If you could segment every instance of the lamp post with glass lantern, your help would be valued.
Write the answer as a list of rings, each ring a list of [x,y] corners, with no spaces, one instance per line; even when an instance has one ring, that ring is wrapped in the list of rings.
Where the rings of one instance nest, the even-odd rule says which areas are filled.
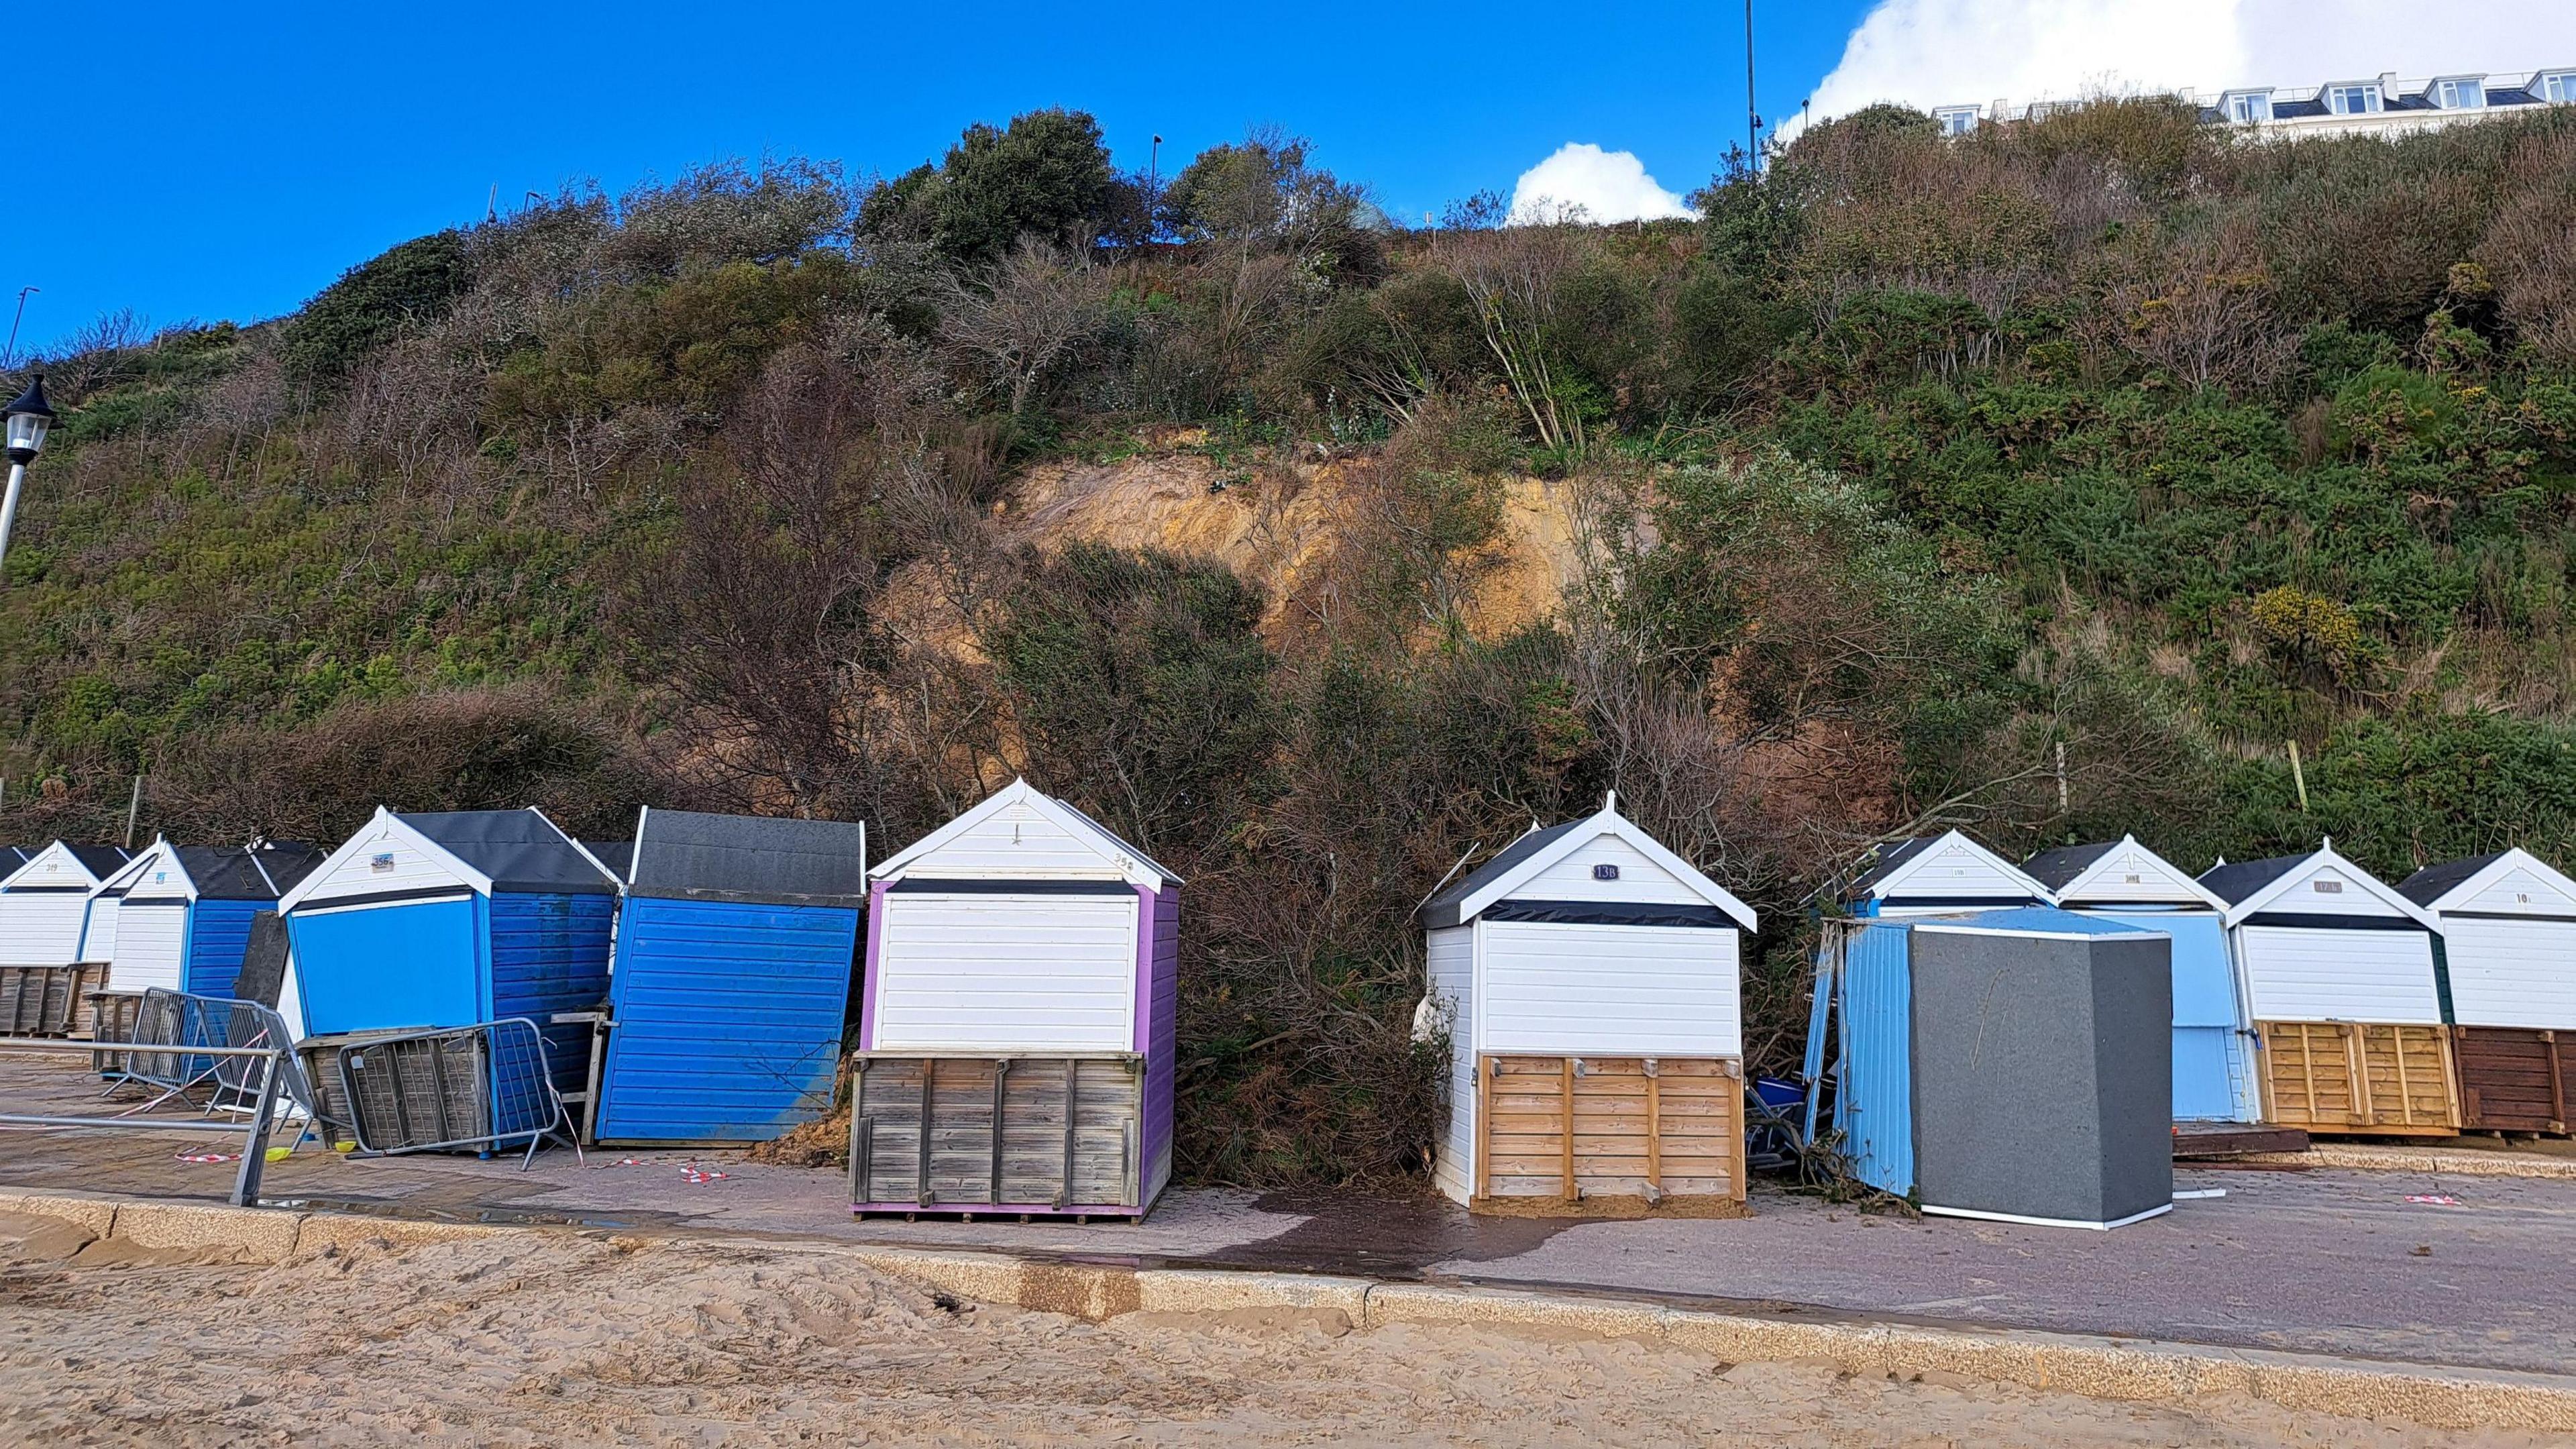
[[[4,500],[0,500],[0,559],[4,559],[27,468],[42,451],[48,430],[56,415],[45,398],[41,374],[37,375],[25,392],[7,406],[5,418],[6,451],[11,466]]]

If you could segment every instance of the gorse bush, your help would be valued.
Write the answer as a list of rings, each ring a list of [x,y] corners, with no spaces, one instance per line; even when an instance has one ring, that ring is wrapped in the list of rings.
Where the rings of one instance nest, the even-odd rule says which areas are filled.
[[[2009,852],[2130,832],[2189,865],[2336,844],[2380,872],[2518,843],[2566,863],[2576,851],[2576,231],[2576,117],[2559,109],[2401,138],[2251,145],[2169,103],[2136,100],[1945,139],[1922,114],[1883,106],[1813,128],[1758,173],[1738,161],[1694,197],[1698,219],[1604,228],[1469,197],[1419,232],[1394,225],[1302,139],[1259,129],[1162,174],[1120,174],[1089,115],[1052,109],[973,129],[915,170],[862,186],[802,160],[711,167],[615,197],[580,191],[364,262],[288,319],[160,333],[111,317],[45,363],[69,406],[13,543],[0,610],[1,807],[22,835],[116,833],[137,772],[147,832],[336,836],[374,808],[536,803],[601,832],[639,802],[861,818],[897,847],[1022,772],[1128,836],[1188,880],[1179,1135],[1187,1177],[1245,1184],[1389,1180],[1420,1171],[1437,1112],[1437,1068],[1407,1038],[1424,982],[1412,911],[1441,879],[1604,793],[1765,913],[1748,976],[1748,1052],[1779,1068],[1803,1031],[1804,954],[1836,871],[1874,839],[1962,824]]]

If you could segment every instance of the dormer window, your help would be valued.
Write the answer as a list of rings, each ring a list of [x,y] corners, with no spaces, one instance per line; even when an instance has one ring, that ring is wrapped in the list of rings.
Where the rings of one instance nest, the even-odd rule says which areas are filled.
[[[2359,115],[2380,113],[2383,107],[2383,99],[2379,87],[2374,83],[2356,83],[2326,87],[2325,98],[2329,110],[2336,115]]]
[[[1979,109],[1972,106],[1939,107],[1932,113],[1944,136],[1957,137],[1967,135],[1975,129],[1979,119]]]
[[[2481,78],[2453,78],[2438,81],[2433,88],[2432,98],[2439,107],[2448,110],[2468,110],[2485,108],[2486,100]]]
[[[2271,93],[2267,91],[2228,92],[2224,102],[2225,114],[2230,121],[2239,124],[2260,124],[2272,120]]]
[[[2540,77],[2534,89],[2544,101],[2552,103],[2576,103],[2576,71],[2560,71],[2546,74]]]

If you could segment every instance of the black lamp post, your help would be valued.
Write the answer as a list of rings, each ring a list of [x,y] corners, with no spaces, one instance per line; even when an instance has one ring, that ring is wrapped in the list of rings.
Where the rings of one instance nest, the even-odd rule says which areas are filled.
[[[0,500],[0,557],[4,557],[27,469],[41,453],[50,427],[56,415],[46,400],[41,374],[37,375],[25,392],[7,406],[5,417],[6,452],[11,466],[4,500]]]

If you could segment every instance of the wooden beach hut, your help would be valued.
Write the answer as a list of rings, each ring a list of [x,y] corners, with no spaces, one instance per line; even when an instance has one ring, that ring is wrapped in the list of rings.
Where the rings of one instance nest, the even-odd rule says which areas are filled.
[[[2050,904],[2046,886],[1955,828],[1937,836],[1917,837],[1882,846],[1863,859],[1861,873],[1849,884],[1844,898],[1854,916],[1885,918]]]
[[[2334,851],[2329,839],[2316,853],[2213,866],[2198,881],[2229,905],[2223,916],[2241,986],[2259,1041],[2263,1121],[2321,1132],[2445,1137],[2459,1127],[2459,1102],[2437,963],[2436,919],[2415,902]]]
[[[80,950],[90,896],[128,859],[127,852],[112,846],[72,845],[59,839],[32,854],[0,880],[0,968],[67,966],[84,960]]]
[[[2484,1130],[2564,1134],[2570,1130],[2570,1095],[2576,1095],[2576,880],[2520,848],[2428,866],[2400,883],[2397,890],[2436,919],[2447,981],[2463,1126]]]
[[[854,1060],[851,1194],[854,1211],[995,1213],[1141,1217],[1171,1175],[1180,878],[1078,810],[1018,780],[875,868],[872,874],[859,1050]]]
[[[2182,869],[2127,835],[2117,841],[2071,846],[2044,852],[2024,863],[2023,870],[2048,889],[2060,908],[2160,932],[2172,940],[2172,1004],[2173,1118],[2179,1122],[2254,1122],[2260,1118],[2260,1098],[2254,1039],[2229,952],[2222,918],[2227,904]]]
[[[1428,1014],[1445,1033],[1450,1055],[1447,1120],[1436,1151],[1435,1180],[1442,1193],[1476,1211],[1735,1207],[1744,1201],[1741,943],[1758,925],[1750,907],[1618,813],[1613,798],[1594,815],[1529,832],[1423,905],[1417,918],[1427,935]]]

